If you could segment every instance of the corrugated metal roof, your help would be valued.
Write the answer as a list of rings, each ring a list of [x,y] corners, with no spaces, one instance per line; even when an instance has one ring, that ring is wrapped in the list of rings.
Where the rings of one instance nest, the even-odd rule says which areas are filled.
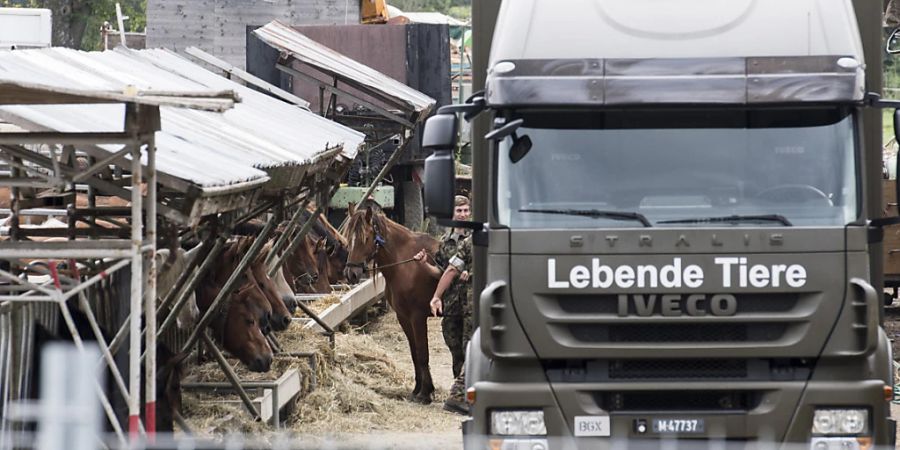
[[[39,49],[33,50],[0,51],[0,104],[116,103],[127,102],[154,105],[166,105],[216,111],[223,111],[233,106],[236,93],[227,89],[215,91],[194,83],[180,84],[176,79],[158,80],[152,84],[135,72],[110,66],[103,61],[98,61],[89,53],[63,49]]]
[[[426,115],[436,103],[434,99],[392,78],[310,39],[291,27],[276,20],[252,32],[272,47],[289,54],[300,61],[327,72],[351,79],[387,97],[407,105],[419,115]]]
[[[114,51],[88,53],[72,50],[55,48],[39,50],[16,51],[16,61],[27,60],[40,77],[54,76],[46,73],[82,73],[78,77],[98,85],[115,81],[156,90],[233,90],[243,99],[233,109],[219,113],[168,107],[160,108],[162,128],[157,134],[157,166],[160,172],[206,187],[214,187],[256,180],[263,181],[267,179],[264,169],[286,166],[301,166],[313,162],[321,155],[341,146],[345,157],[354,158],[364,139],[364,135],[306,110],[259,93],[215,74],[167,50],[148,50],[138,51],[121,48]],[[119,105],[31,105],[0,107],[8,121],[35,129],[63,131],[116,131],[122,129],[123,106]],[[106,150],[115,152],[116,147],[106,146]],[[47,72],[38,69],[47,64]]]

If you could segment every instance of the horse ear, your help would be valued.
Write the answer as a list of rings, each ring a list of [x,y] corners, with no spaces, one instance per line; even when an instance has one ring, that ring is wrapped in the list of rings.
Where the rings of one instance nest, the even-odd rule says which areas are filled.
[[[367,222],[372,223],[373,219],[373,209],[371,208],[365,208],[365,217]]]
[[[326,249],[327,242],[325,238],[320,238],[316,243],[317,252],[318,251],[325,251]]]
[[[356,203],[352,202],[349,202],[348,205],[348,216],[352,216],[356,211]]]

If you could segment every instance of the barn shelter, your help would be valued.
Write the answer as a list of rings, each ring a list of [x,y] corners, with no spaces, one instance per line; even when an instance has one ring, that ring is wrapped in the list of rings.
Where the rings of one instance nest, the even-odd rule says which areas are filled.
[[[437,100],[402,82],[319,42],[315,38],[335,44],[353,42],[357,39],[372,38],[365,33],[376,28],[362,26],[338,27],[321,27],[301,30],[276,20],[252,31],[248,41],[248,56],[254,59],[253,69],[263,78],[272,80],[281,76],[290,76],[292,90],[305,98],[314,99],[313,104],[319,114],[366,134],[365,158],[360,158],[358,162],[370,161],[374,164],[366,169],[367,174],[378,174],[371,178],[359,176],[359,186],[342,190],[348,195],[340,195],[344,207],[348,198],[358,200],[367,198],[388,173],[404,158],[415,159],[425,157],[416,154],[418,148],[416,135],[420,132],[422,123],[436,106]],[[417,80],[429,73],[424,67],[433,68],[434,64],[420,63],[419,58],[412,57],[395,65],[406,66],[407,81]],[[394,189],[404,190],[403,182],[413,182],[415,178],[409,172],[394,172],[393,177]],[[422,215],[420,211],[400,212],[408,226],[418,227]],[[409,30],[402,41],[423,44],[429,43],[428,39]],[[419,185],[410,185],[408,195],[420,196]],[[386,46],[384,52],[385,58],[393,54]],[[399,36],[402,26],[393,35]],[[398,192],[399,201],[405,192]],[[311,38],[302,31],[313,33]],[[394,40],[388,44],[399,44]],[[440,75],[431,78],[440,79]]]
[[[13,197],[5,212],[4,242],[0,247],[0,288],[0,342],[15,342],[14,347],[0,347],[0,380],[4,386],[0,404],[5,409],[31,391],[29,375],[36,350],[31,340],[35,327],[80,336],[72,323],[70,298],[88,316],[109,368],[116,368],[115,350],[129,339],[129,362],[110,372],[117,389],[127,401],[130,431],[154,430],[154,423],[139,421],[142,311],[146,311],[146,347],[152,349],[172,321],[165,317],[158,329],[156,313],[171,305],[174,318],[186,292],[201,278],[207,261],[215,260],[234,226],[271,211],[280,218],[287,207],[328,195],[356,155],[365,136],[294,105],[287,104],[226,79],[166,50],[133,51],[125,49],[96,53],[54,48],[0,53],[0,116],[7,124],[0,136],[0,189],[7,188]],[[201,240],[201,250],[159,308],[154,307],[156,296],[156,258],[147,258],[163,240],[155,219],[177,231],[169,245],[179,246],[189,237]],[[216,311],[222,309],[237,277],[233,275],[195,331],[178,346],[186,348],[207,337],[202,330]],[[19,218],[35,213],[64,218],[65,227],[34,228],[21,226]],[[97,389],[112,429],[124,440],[124,420],[116,415],[103,387]],[[103,303],[96,294],[114,282],[131,286]],[[155,377],[149,376],[146,387],[148,405],[155,401]],[[156,374],[154,352],[147,351],[145,369]],[[42,281],[22,276],[26,269],[48,274]],[[110,343],[100,335],[99,329],[120,330]],[[34,242],[26,238],[61,237],[65,242]],[[252,247],[235,272],[240,272],[255,255]],[[121,268],[131,265],[130,276],[117,277]],[[50,262],[35,265],[24,259],[47,258]],[[267,226],[259,236],[264,239],[272,227]]]
[[[187,225],[196,225],[200,217],[248,206],[258,194],[280,195],[303,186],[307,174],[325,169],[334,161],[349,161],[354,158],[363,139],[361,134],[323,118],[305,109],[280,101],[215,74],[167,50],[136,51],[120,48],[114,51],[89,53],[58,48],[45,50],[11,52],[0,57],[0,78],[10,74],[27,74],[47,65],[55,74],[100,87],[108,87],[120,83],[146,90],[167,92],[179,89],[192,90],[234,91],[240,100],[233,109],[222,113],[167,107],[160,108],[161,129],[157,137],[161,211],[166,218]],[[0,108],[0,118],[26,129],[76,132],[88,129],[114,130],[122,107],[115,105],[91,105],[89,109],[68,105],[54,106],[11,106]],[[110,158],[122,149],[113,145],[89,146],[82,151],[99,160]]]

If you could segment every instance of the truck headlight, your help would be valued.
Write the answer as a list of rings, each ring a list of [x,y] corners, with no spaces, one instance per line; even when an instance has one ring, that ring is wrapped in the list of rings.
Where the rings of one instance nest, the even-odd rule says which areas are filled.
[[[504,411],[491,411],[491,433],[497,435],[527,435],[534,436],[547,434],[543,411],[537,410],[508,410]]]
[[[856,435],[868,433],[868,411],[864,409],[817,409],[814,413],[812,432],[818,435]]]

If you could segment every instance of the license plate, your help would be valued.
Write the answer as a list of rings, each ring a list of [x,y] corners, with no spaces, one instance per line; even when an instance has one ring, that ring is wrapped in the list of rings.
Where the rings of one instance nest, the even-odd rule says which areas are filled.
[[[584,437],[606,437],[610,436],[610,416],[575,416],[575,428],[574,426],[575,436]]]
[[[704,419],[682,419],[669,418],[665,419],[652,419],[652,429],[653,433],[664,434],[690,434],[703,433],[705,430],[705,423]]]

